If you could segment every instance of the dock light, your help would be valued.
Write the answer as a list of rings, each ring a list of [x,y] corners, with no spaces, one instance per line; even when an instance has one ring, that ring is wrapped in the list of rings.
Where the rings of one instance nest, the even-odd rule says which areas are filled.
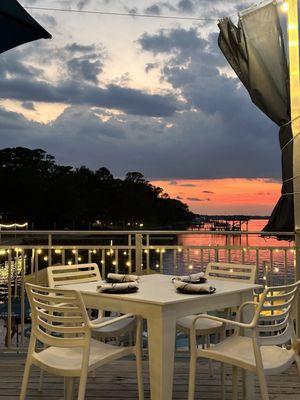
[[[126,257],[127,253],[126,250],[125,252],[124,250],[123,255],[125,255]]]
[[[110,255],[110,251],[109,250],[106,254],[109,256]]]
[[[147,248],[146,250],[145,248],[144,253],[146,253],[147,255],[148,251]]]
[[[182,249],[180,248],[179,247],[178,252],[182,252]]]
[[[60,249],[56,249],[54,252],[57,254],[61,254],[61,250]]]
[[[156,249],[156,252],[159,253],[160,251],[160,249]]]
[[[198,255],[199,253],[198,249],[197,251],[196,249],[195,254]]]
[[[284,1],[282,5],[282,11],[286,13],[289,11],[289,5],[287,1]]]
[[[279,273],[279,268],[277,267],[275,267],[274,270],[275,273]]]
[[[160,250],[163,252],[161,253],[165,253],[166,250],[164,249]]]
[[[45,261],[48,261],[48,256],[46,256],[42,259]]]
[[[78,257],[78,261],[82,261],[82,257]]]
[[[266,281],[267,280],[266,276],[263,276],[263,280]]]
[[[41,248],[40,250],[39,248],[37,251],[38,254],[41,254],[42,252]]]
[[[275,249],[275,252],[279,252],[279,249]]]
[[[104,262],[105,261],[101,260],[100,263],[103,264]]]
[[[243,250],[245,253],[247,249],[245,248],[243,248]]]
[[[156,264],[156,268],[159,268],[159,264]]]
[[[145,225],[142,223],[138,226],[143,227]]]
[[[191,270],[193,269],[193,265],[189,265],[188,267],[190,271]]]
[[[112,263],[115,267],[117,263],[116,262],[116,261],[113,261]]]
[[[126,264],[127,267],[130,267],[131,265],[130,261],[127,261]]]
[[[72,265],[72,261],[69,260],[68,263],[68,265]]]
[[[76,254],[76,250],[75,249],[71,251],[73,252],[71,253]]]

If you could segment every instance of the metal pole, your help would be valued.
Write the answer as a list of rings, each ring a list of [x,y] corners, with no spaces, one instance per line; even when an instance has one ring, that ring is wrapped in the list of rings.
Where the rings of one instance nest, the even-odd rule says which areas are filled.
[[[299,138],[296,137],[300,132],[300,90],[299,67],[299,34],[298,11],[298,0],[288,0],[288,31],[289,53],[290,91],[291,110],[292,130],[294,140],[293,153],[293,176],[298,176],[300,172],[300,145]],[[296,261],[295,277],[297,281],[300,280],[300,210],[300,198],[298,193],[300,192],[300,181],[297,177],[294,181],[294,207],[295,229]],[[300,295],[298,298],[296,314],[297,332],[299,338],[300,336]]]

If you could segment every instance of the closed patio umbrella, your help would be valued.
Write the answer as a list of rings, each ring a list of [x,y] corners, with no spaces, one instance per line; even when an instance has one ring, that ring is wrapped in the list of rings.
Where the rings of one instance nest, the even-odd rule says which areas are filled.
[[[0,0],[0,54],[8,50],[25,43],[44,38],[45,39],[51,38],[51,35],[36,21],[31,17],[23,7],[19,4],[17,0]]]
[[[264,230],[270,232],[294,232],[294,203],[293,194],[294,190],[293,175],[293,137],[291,125],[288,66],[283,37],[276,2],[271,1],[240,14],[238,25],[236,27],[229,18],[219,21],[220,34],[219,39],[219,47],[249,93],[252,101],[258,107],[273,121],[280,127],[279,138],[282,154],[282,195],[275,207],[268,223]]]

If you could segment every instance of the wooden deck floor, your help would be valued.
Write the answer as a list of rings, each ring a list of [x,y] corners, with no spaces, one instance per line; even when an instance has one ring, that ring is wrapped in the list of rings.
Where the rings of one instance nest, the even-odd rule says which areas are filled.
[[[86,399],[117,400],[137,400],[137,394],[135,370],[135,364],[133,360],[129,359],[124,359],[110,364],[98,369],[96,378],[90,377],[88,382]],[[14,400],[18,399],[25,360],[25,356],[0,355],[0,399],[10,400]],[[300,380],[294,365],[287,372],[279,376],[268,378],[269,391],[271,400],[300,400]],[[198,367],[198,381],[195,399],[207,400],[214,399],[220,399],[220,390],[219,365],[214,362],[214,378],[209,377],[207,362],[201,362]],[[27,400],[44,400],[63,399],[63,382],[61,378],[50,376],[45,377],[44,391],[41,393],[37,391],[38,379],[39,374],[37,369],[33,368],[32,370]],[[179,356],[176,360],[174,382],[174,390],[173,399],[187,399],[188,358]],[[145,360],[144,365],[145,399],[150,399],[149,390],[148,366]],[[227,399],[231,399],[231,369],[226,367],[226,375]],[[258,388],[256,386],[256,400],[260,399]],[[239,398],[242,399],[241,393]]]

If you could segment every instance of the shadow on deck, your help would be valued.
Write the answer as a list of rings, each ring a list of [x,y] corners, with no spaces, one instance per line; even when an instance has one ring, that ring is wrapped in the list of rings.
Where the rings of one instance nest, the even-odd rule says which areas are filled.
[[[96,378],[89,377],[87,388],[86,399],[113,400],[137,400],[137,393],[135,369],[135,362],[130,359],[124,359],[105,366],[97,370]],[[0,355],[0,399],[11,400],[18,399],[25,361],[25,356],[9,355]],[[268,378],[269,395],[271,400],[300,400],[300,381],[294,364],[287,372],[281,375]],[[43,392],[38,392],[39,370],[33,367],[26,399],[31,400],[51,400],[63,398],[63,378],[47,375],[45,376]],[[207,363],[202,361],[198,364],[197,379],[198,377],[195,399],[207,400],[214,399],[220,399],[220,381],[219,364],[214,362],[214,376],[210,377]],[[187,399],[188,366],[188,358],[184,356],[178,356],[175,365],[173,400]],[[148,364],[145,360],[144,366],[145,400],[150,399],[148,371]],[[231,368],[226,367],[226,399],[231,399]],[[256,400],[260,399],[257,385],[256,387]],[[242,400],[241,385],[240,381],[240,399]]]

